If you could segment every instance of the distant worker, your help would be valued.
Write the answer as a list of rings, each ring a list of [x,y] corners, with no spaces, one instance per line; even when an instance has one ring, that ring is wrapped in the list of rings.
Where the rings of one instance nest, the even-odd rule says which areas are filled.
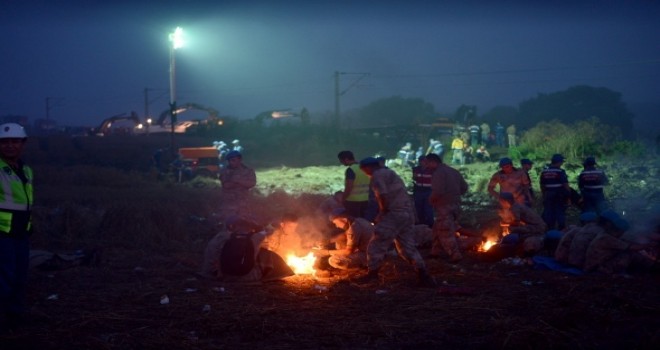
[[[240,141],[238,139],[234,139],[232,142],[232,150],[235,151],[242,153],[243,153],[243,146],[240,145]]]
[[[413,193],[413,198],[417,215],[417,220],[416,224],[424,224],[431,228],[434,222],[433,209],[429,201],[431,193],[431,182],[434,169],[429,168],[427,163],[426,156],[421,156],[418,160],[418,165],[412,169]]]
[[[424,151],[422,146],[420,146],[415,153],[415,159],[418,160],[422,156],[424,156]]]
[[[496,145],[500,147],[505,147],[505,139],[504,141],[505,134],[505,130],[503,126],[498,122],[496,125],[495,131],[496,141]]]
[[[436,154],[442,158],[444,153],[444,147],[441,141],[440,140],[430,139],[429,142],[429,146],[426,153],[427,154],[433,153]]]
[[[369,186],[370,180],[368,176],[359,169],[359,165],[351,151],[346,150],[339,152],[337,156],[341,164],[347,166],[344,176],[343,204],[349,215],[356,217],[366,218],[369,199]]]
[[[450,262],[457,262],[462,259],[462,255],[456,234],[459,228],[458,223],[461,211],[461,196],[467,192],[468,188],[467,183],[460,172],[450,166],[443,164],[441,159],[436,155],[427,155],[427,166],[434,170],[432,178],[432,192],[430,198],[430,202],[434,209],[435,213],[435,221],[433,225],[433,241],[431,251],[431,256],[438,257],[443,250],[448,256]]]
[[[482,123],[480,127],[481,131],[481,142],[486,146],[490,146],[490,132],[491,132],[489,124],[488,125],[485,121],[484,123]]]
[[[21,125],[14,123],[6,123],[0,125],[0,180],[1,184],[0,189],[0,262],[0,311],[6,319],[6,325],[9,330],[14,330],[21,325],[26,309],[25,295],[26,291],[30,246],[29,237],[32,232],[33,182],[33,172],[31,168],[23,163],[21,158],[27,141],[27,134]]]
[[[587,157],[583,163],[584,169],[578,176],[578,186],[580,190],[583,202],[582,203],[582,211],[593,211],[600,213],[607,208],[607,203],[604,194],[604,186],[609,184],[608,178],[603,170],[596,168],[597,163],[594,157]]]
[[[499,200],[502,193],[509,193],[513,195],[515,203],[524,204],[530,200],[531,195],[529,192],[531,185],[525,172],[512,166],[514,165],[510,158],[505,157],[499,160],[499,164],[500,170],[492,175],[487,187],[487,192],[497,200]],[[495,187],[499,187],[499,193],[495,191]]]
[[[470,145],[474,148],[476,148],[479,143],[480,129],[478,125],[474,124],[468,127],[468,129],[470,133]]]
[[[511,124],[506,130],[508,138],[508,147],[515,147],[517,146],[516,137],[516,128],[514,124]]]
[[[370,157],[363,159],[360,163],[361,170],[370,177],[375,196],[380,208],[379,214],[375,221],[374,235],[367,248],[368,262],[368,273],[357,281],[362,282],[376,282],[379,278],[379,271],[393,242],[401,257],[415,267],[418,275],[418,285],[422,287],[433,287],[437,284],[428,273],[424,262],[416,246],[415,236],[413,231],[414,221],[414,211],[403,180],[391,169],[381,167],[375,158]]]
[[[463,153],[465,143],[461,137],[457,135],[453,140],[452,143],[451,147],[452,151],[452,158],[451,163],[453,164],[457,164],[464,165],[465,161]]]
[[[401,163],[401,165],[410,165],[413,161],[412,157],[414,153],[413,152],[411,148],[412,147],[410,142],[408,142],[398,151],[397,156]]]
[[[222,186],[222,202],[221,202],[223,214],[226,217],[240,214],[247,211],[247,201],[251,189],[256,186],[256,176],[255,171],[242,163],[242,154],[237,151],[229,151],[226,156],[227,166],[220,170],[219,176]]]
[[[561,167],[565,159],[561,154],[554,154],[551,159],[551,164],[540,173],[540,186],[543,198],[543,212],[542,216],[550,230],[556,229],[561,230],[566,226],[566,217],[565,213],[571,190],[566,173]]]
[[[476,150],[476,159],[482,162],[487,162],[491,161],[490,153],[489,152],[485,147],[486,146],[482,145]]]

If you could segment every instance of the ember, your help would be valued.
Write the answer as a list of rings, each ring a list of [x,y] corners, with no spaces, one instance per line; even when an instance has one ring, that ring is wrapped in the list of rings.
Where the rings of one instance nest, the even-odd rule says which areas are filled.
[[[289,266],[293,269],[294,273],[298,275],[305,274],[315,274],[314,263],[315,265],[316,258],[312,252],[310,252],[305,256],[299,257],[294,254],[288,254],[286,261]]]

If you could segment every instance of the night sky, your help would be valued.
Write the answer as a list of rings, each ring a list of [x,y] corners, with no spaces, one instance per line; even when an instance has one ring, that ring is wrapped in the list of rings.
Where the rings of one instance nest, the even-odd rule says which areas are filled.
[[[145,116],[145,88],[149,89],[149,112],[155,116],[167,109],[169,97],[169,33],[178,25],[185,31],[186,46],[176,52],[178,104],[193,102],[217,109],[221,115],[248,119],[266,110],[306,107],[313,115],[334,111],[334,71],[356,74],[341,74],[341,110],[363,107],[376,99],[393,96],[420,97],[433,104],[438,112],[451,113],[461,104],[477,105],[480,114],[497,105],[515,105],[540,93],[551,93],[582,84],[619,91],[632,111],[646,118],[655,111],[660,116],[660,1],[432,1],[164,1],[40,1],[0,0],[0,28],[3,34],[0,95],[0,115],[26,115],[31,121],[46,117],[47,98],[50,118],[62,125],[96,125],[106,117],[132,111]]]

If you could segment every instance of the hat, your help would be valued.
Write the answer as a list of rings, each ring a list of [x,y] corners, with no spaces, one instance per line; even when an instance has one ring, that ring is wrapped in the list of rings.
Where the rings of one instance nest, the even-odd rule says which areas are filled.
[[[586,158],[583,163],[584,166],[592,166],[597,164],[595,158],[596,157],[590,156]]]
[[[530,165],[534,164],[533,163],[530,159],[524,158],[520,160],[520,164],[522,165],[526,165],[526,164]]]
[[[556,163],[563,162],[565,159],[563,155],[559,154],[554,154],[551,159],[552,164],[553,163]]]
[[[506,165],[512,165],[513,163],[511,159],[507,157],[503,157],[505,158],[501,158],[499,162],[499,166],[502,167]]]
[[[499,196],[502,199],[507,201],[512,202],[514,201],[514,197],[512,193],[508,192],[501,192]]]
[[[233,151],[228,152],[226,156],[225,157],[226,160],[229,160],[233,158],[242,158],[242,154],[238,151],[233,150]]]
[[[604,211],[600,214],[601,218],[612,223],[617,229],[624,231],[628,229],[630,225],[629,224],[626,220],[622,218],[614,211],[610,209]]]
[[[589,211],[581,213],[579,217],[580,221],[585,222],[591,222],[595,221],[598,217],[598,215],[594,212]]]
[[[378,165],[379,163],[378,159],[377,159],[373,157],[369,157],[362,159],[360,162],[360,166]]]

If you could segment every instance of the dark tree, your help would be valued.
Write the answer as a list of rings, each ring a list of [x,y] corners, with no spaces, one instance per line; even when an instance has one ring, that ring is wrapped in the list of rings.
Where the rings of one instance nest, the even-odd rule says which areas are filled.
[[[379,99],[360,109],[359,114],[360,124],[369,124],[374,126],[415,125],[433,120],[435,113],[434,106],[420,98],[405,98],[397,96],[387,98]]]
[[[491,125],[494,125],[498,122],[504,125],[519,124],[517,121],[518,109],[513,106],[496,106],[482,116],[481,115],[481,119]]]
[[[599,88],[587,86],[574,86],[566,90],[548,94],[540,94],[536,97],[522,102],[519,107],[519,113],[515,124],[520,127],[526,129],[531,127],[542,121],[558,120],[564,123],[572,123],[578,120],[586,120],[596,116],[604,124],[619,127],[624,136],[632,136],[633,120],[633,115],[622,100],[622,94],[605,88]]]

